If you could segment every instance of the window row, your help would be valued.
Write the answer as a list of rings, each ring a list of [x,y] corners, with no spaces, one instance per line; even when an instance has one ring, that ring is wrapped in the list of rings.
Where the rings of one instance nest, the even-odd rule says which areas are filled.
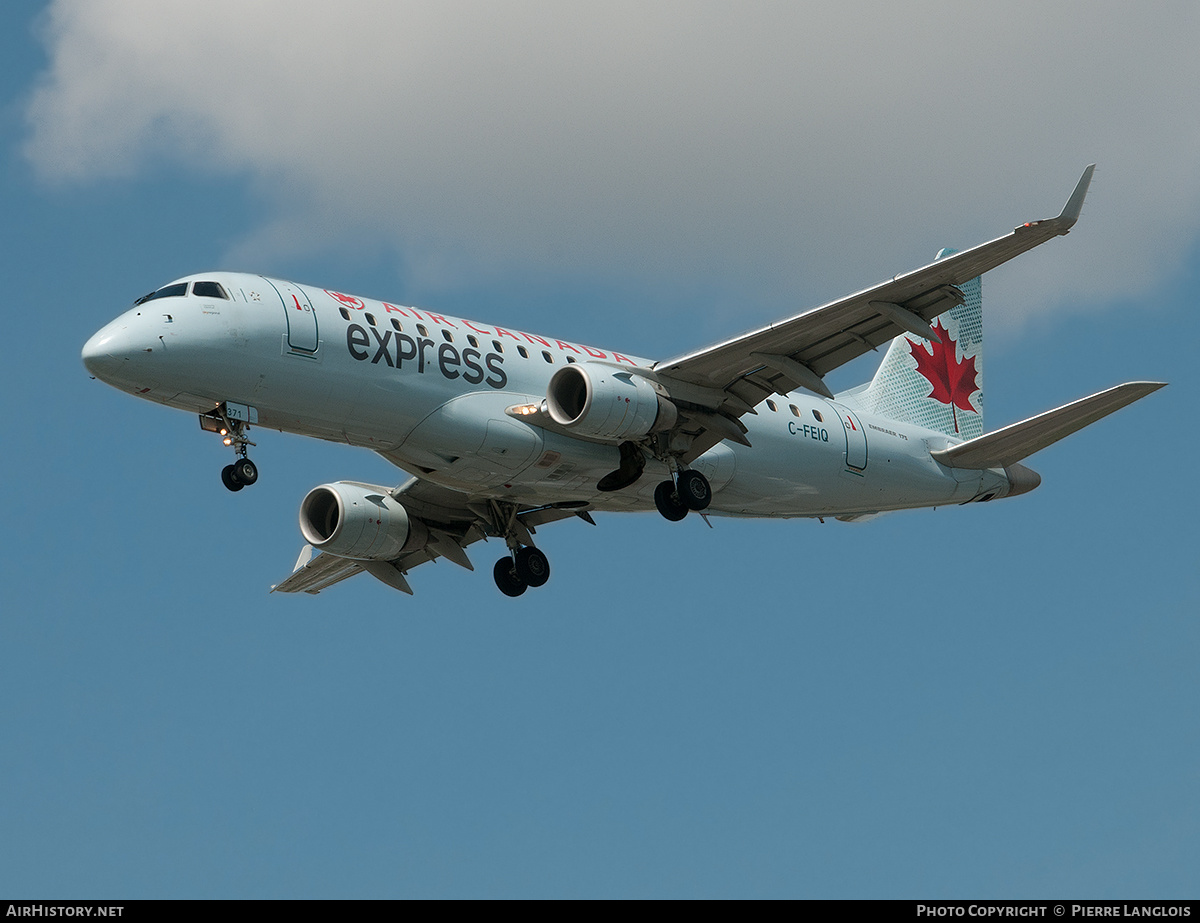
[[[793,404],[789,404],[788,406],[793,416],[798,418],[802,416],[798,407]],[[769,399],[765,402],[770,411],[777,412],[778,410],[776,403]],[[813,417],[819,422],[823,422],[823,418],[820,412],[814,408],[811,411]]]
[[[366,312],[363,316],[369,325],[373,327],[378,326],[377,318],[371,312]],[[473,334],[468,334],[466,338],[469,345],[475,348],[480,348],[479,339]],[[425,337],[429,337],[428,328],[423,324],[418,323],[414,326],[418,334]],[[443,328],[440,332],[445,342],[454,343],[454,337],[452,332]],[[389,322],[396,332],[403,332],[403,327],[399,319],[392,317]],[[504,346],[499,340],[493,339],[490,344],[497,353],[504,353]],[[540,353],[547,363],[554,363],[553,355],[548,350],[544,350]],[[517,351],[522,358],[529,358],[529,353],[525,346],[517,345]],[[349,321],[353,318],[344,306],[338,309],[343,319]],[[568,355],[565,360],[569,363],[573,363],[577,361],[575,357]]]

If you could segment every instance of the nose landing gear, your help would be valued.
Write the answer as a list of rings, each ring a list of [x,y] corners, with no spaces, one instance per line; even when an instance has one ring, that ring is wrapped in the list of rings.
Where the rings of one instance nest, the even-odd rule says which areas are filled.
[[[222,436],[225,445],[234,447],[236,455],[234,463],[223,468],[221,472],[222,483],[229,490],[235,492],[255,483],[258,477],[257,467],[247,456],[247,447],[256,444],[245,436],[250,424],[245,420],[232,417],[226,404],[222,404],[210,413],[200,415],[200,422],[203,430],[215,432]]]

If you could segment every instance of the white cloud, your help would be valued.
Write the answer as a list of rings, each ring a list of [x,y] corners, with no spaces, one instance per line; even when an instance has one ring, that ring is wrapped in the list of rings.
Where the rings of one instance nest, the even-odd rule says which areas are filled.
[[[1106,301],[1143,293],[1176,270],[1200,223],[1200,56],[1200,16],[1194,4],[964,4],[960,2],[799,4],[607,3],[354,3],[243,2],[165,3],[158,0],[55,2],[46,31],[52,65],[30,102],[28,154],[45,177],[65,182],[135,175],[156,157],[248,176],[267,189],[275,210],[243,247],[306,247],[337,233],[379,234],[435,287],[447,276],[523,275],[565,269],[661,281],[681,277],[746,291],[747,300],[803,306],[922,263],[942,244],[969,245],[1057,210],[1086,162],[1101,163],[1085,217],[1072,237],[997,273],[988,290],[1010,306],[1009,322],[1079,297]]]

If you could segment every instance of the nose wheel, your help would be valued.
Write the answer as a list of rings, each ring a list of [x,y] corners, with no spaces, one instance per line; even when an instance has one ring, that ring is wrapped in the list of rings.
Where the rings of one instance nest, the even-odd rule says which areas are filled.
[[[231,491],[235,492],[256,482],[258,474],[256,465],[247,457],[242,456],[234,464],[225,466],[222,470],[221,475],[222,483]]]
[[[674,481],[668,480],[661,482],[656,488],[654,494],[655,505],[662,516],[670,521],[681,521],[689,511],[702,511],[708,507],[712,498],[712,489],[707,479],[700,471],[690,470],[678,471]]]

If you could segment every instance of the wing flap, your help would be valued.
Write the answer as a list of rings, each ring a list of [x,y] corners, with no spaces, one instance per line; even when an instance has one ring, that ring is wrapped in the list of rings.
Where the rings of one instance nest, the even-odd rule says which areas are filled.
[[[288,593],[303,592],[315,594],[336,583],[355,575],[362,570],[358,562],[321,552],[311,558],[312,546],[305,546],[294,570],[291,575],[271,588],[271,592],[283,592]]]
[[[1007,467],[1165,386],[1163,382],[1130,382],[1092,395],[950,448],[932,452],[933,458],[948,467],[974,469]]]

